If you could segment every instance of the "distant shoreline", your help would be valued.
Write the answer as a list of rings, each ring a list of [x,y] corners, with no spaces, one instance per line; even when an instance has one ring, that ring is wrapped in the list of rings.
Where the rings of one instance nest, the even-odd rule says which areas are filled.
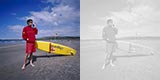
[[[47,37],[37,38],[37,40],[62,40],[75,39],[80,39],[80,37],[76,37],[78,36],[74,37],[70,36],[72,37],[68,36],[65,36],[67,37]],[[25,41],[22,39],[0,39],[0,41]]]
[[[160,37],[156,37],[148,36],[146,37],[124,37],[116,38],[116,40],[160,40]],[[102,39],[81,39],[82,41],[86,41],[99,40],[104,40]]]
[[[58,40],[62,41],[63,40],[64,41],[65,40],[69,41],[67,40],[80,40],[80,37],[55,37],[57,38],[53,37],[45,37],[41,38],[37,38],[37,40],[50,41],[54,41],[52,42],[56,41],[60,41]],[[10,44],[21,43],[25,43],[25,40],[21,39],[0,39],[0,44]]]

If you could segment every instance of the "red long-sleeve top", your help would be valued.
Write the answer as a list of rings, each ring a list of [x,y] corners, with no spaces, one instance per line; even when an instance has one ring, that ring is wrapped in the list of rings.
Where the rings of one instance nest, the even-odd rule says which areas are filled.
[[[23,28],[22,37],[22,38],[28,42],[35,42],[36,38],[36,36],[34,36],[38,33],[38,29],[36,28],[32,28],[31,26],[27,26]]]

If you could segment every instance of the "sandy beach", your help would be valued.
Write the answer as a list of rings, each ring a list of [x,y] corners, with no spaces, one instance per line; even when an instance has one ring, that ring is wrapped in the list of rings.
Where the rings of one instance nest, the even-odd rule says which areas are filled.
[[[160,56],[159,51],[160,53],[159,47],[160,43],[159,40],[140,40],[142,41],[137,40],[137,43],[139,43],[153,48],[155,51],[154,55],[150,55],[147,53],[139,52],[141,53],[131,53],[116,51],[118,52],[114,53],[114,64],[115,66],[108,65],[104,70],[102,70],[102,66],[104,62],[105,58],[105,42],[101,40],[100,41],[94,40],[87,41],[83,40],[81,40],[81,63],[81,71],[81,80],[159,80],[160,78],[159,74],[160,72],[160,64],[157,62],[160,61]]]
[[[3,80],[80,80],[80,52],[79,54],[80,48],[80,44],[79,40],[66,40],[57,42],[71,47],[77,50],[77,54],[74,56],[63,56],[51,54],[49,54],[45,52],[37,50],[37,51],[34,55],[34,61],[35,67],[30,66],[32,65],[27,65],[25,70],[22,70],[21,68],[23,63],[25,52],[25,43],[9,44],[11,45],[1,44],[0,47],[0,79]]]

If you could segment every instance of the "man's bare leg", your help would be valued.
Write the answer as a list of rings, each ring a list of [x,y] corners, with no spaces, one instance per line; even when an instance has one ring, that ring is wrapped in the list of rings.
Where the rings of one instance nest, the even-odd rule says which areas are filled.
[[[28,56],[28,54],[26,54],[24,59],[24,63],[22,67],[22,69],[25,69]]]
[[[114,58],[113,53],[116,52],[117,47],[118,49],[118,45],[119,44],[115,43],[113,44],[112,45],[112,46],[110,58],[110,65],[112,66],[116,66],[113,64]]]
[[[110,52],[109,54],[108,52],[103,65],[102,68],[103,70],[110,62],[110,55],[111,57]]]
[[[106,57],[105,62],[102,67],[103,70],[109,63],[111,66],[115,66],[113,63],[113,54],[112,56],[113,52],[110,52]]]
[[[112,56],[113,52],[110,57],[110,62],[109,62],[111,66],[115,66],[113,63],[113,54]]]
[[[35,65],[33,63],[33,54],[30,54],[30,64],[33,68]]]
[[[102,69],[104,69],[109,63],[111,66],[115,66],[113,63],[113,55],[114,49],[113,45],[109,45],[108,47],[105,47],[109,49],[107,50],[106,48],[106,51],[107,55],[105,59],[105,63],[103,64]]]

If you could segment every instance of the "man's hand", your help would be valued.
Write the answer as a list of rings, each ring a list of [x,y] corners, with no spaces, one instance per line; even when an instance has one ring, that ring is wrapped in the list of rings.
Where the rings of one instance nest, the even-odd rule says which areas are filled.
[[[116,35],[117,33],[118,35],[118,30],[113,23],[113,27]]]
[[[114,28],[115,34],[118,34],[118,29],[116,28]]]
[[[34,21],[33,28],[36,28],[37,26],[37,25]]]

